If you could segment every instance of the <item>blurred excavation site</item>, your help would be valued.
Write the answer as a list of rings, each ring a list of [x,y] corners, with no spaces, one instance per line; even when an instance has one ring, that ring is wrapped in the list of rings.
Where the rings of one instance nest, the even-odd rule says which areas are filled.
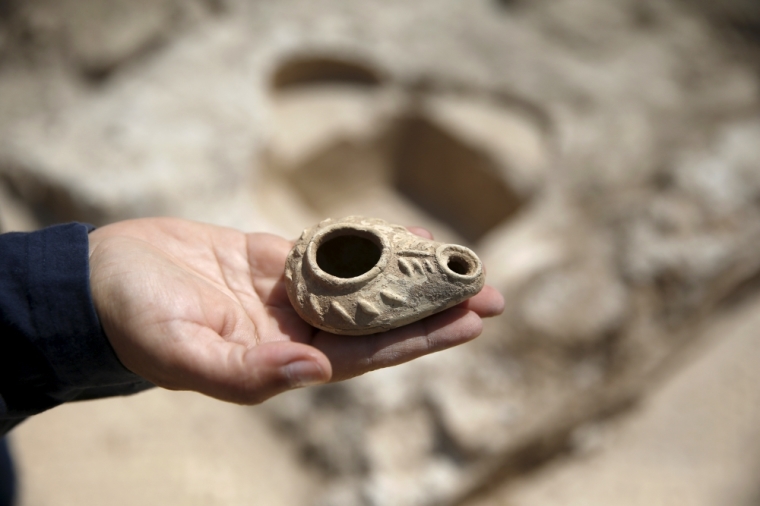
[[[504,294],[508,309],[470,344],[339,384],[290,392],[254,408],[229,405],[194,394],[156,390],[130,397],[65,405],[33,418],[10,434],[22,481],[22,506],[114,505],[493,506],[760,505],[760,2],[740,0],[0,0],[0,223],[4,230],[29,230],[72,219],[100,225],[127,218],[169,215],[291,237],[327,217],[361,214],[428,228],[441,240],[470,246],[487,265],[487,280]]]

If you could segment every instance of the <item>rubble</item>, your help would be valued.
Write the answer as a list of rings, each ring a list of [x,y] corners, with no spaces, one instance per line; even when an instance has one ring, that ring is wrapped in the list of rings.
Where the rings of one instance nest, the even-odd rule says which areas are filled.
[[[434,2],[307,0],[270,2],[228,1],[221,10],[206,5],[180,24],[172,13],[179,4],[164,0],[144,8],[124,2],[139,28],[100,45],[107,21],[82,16],[68,56],[43,44],[30,62],[12,61],[0,70],[0,98],[0,180],[38,210],[41,223],[73,218],[99,223],[131,217],[166,214],[295,237],[305,227],[326,217],[359,214],[429,227],[440,241],[466,244],[483,258],[489,281],[505,295],[508,311],[486,325],[484,336],[470,344],[341,384],[289,393],[263,405],[274,426],[298,443],[307,461],[324,474],[325,492],[315,505],[467,504],[475,492],[497,481],[511,484],[531,469],[564,454],[584,428],[648,395],[653,382],[686,348],[696,325],[711,318],[741,290],[752,290],[760,265],[754,254],[760,241],[759,127],[747,114],[758,109],[758,75],[716,33],[698,8],[673,1],[603,0]],[[22,99],[27,82],[33,82],[45,100]],[[436,186],[424,182],[432,173],[445,175]],[[476,186],[462,184],[463,176],[479,180]],[[93,86],[92,74],[108,74]]]

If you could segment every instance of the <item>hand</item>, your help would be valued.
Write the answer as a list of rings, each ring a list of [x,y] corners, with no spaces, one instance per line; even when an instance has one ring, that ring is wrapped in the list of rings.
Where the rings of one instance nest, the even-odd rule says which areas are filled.
[[[90,234],[90,281],[95,306],[106,334],[122,363],[131,371],[166,389],[193,390],[224,400],[252,405],[292,388],[347,379],[369,371],[406,362],[426,354],[461,344],[478,336],[483,328],[481,318],[497,315],[503,310],[504,301],[496,289],[486,286],[478,295],[455,307],[412,324],[388,332],[361,337],[339,336],[315,329],[300,319],[288,300],[283,281],[284,263],[293,243],[277,236],[259,233],[245,234],[236,230],[176,219],[156,218],[120,222],[97,229]],[[423,229],[412,229],[416,234],[430,237]]]

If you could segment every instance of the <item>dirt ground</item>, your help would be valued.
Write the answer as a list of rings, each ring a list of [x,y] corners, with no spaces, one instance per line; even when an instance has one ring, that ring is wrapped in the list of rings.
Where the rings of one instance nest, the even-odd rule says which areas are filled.
[[[694,346],[656,390],[627,416],[580,428],[575,435],[576,446],[571,454],[507,487],[491,490],[482,497],[469,503],[473,506],[537,506],[541,505],[594,506],[612,505],[621,506],[716,506],[720,505],[753,506],[760,504],[760,393],[760,370],[757,366],[760,355],[760,298],[755,298],[742,306],[724,314],[701,331]]]
[[[11,441],[16,455],[21,477],[21,506],[71,506],[89,504],[129,505],[140,504],[203,506],[210,505],[305,504],[318,483],[301,465],[295,447],[275,434],[255,409],[226,404],[192,393],[180,393],[158,389],[127,398],[117,398],[66,405],[35,417],[14,430]]]
[[[11,440],[18,459],[22,482],[21,506],[129,505],[138,504],[225,506],[260,504],[306,504],[320,488],[320,479],[304,465],[294,445],[266,423],[258,409],[231,405],[194,394],[155,390],[129,397],[86,402],[62,406],[31,419],[15,430]],[[473,506],[600,506],[613,504],[617,506],[757,506],[760,496],[757,478],[760,467],[760,369],[756,366],[760,360],[760,298],[755,298],[723,315],[701,331],[692,350],[648,399],[624,417],[580,428],[575,435],[575,447],[570,454],[506,487],[495,486],[465,504]]]
[[[73,219],[101,225],[120,219],[167,215],[292,237],[328,216],[364,214],[432,229],[439,239],[471,246],[487,265],[488,279],[508,300],[504,315],[487,322],[483,336],[468,345],[340,384],[294,392],[255,408],[234,407],[192,394],[156,390],[132,397],[66,405],[29,420],[11,434],[22,476],[22,506],[126,504],[290,504],[314,506],[760,505],[760,454],[758,381],[760,284],[760,11],[754,0],[535,0],[419,0],[412,5],[404,0],[0,0],[0,230],[28,230]]]

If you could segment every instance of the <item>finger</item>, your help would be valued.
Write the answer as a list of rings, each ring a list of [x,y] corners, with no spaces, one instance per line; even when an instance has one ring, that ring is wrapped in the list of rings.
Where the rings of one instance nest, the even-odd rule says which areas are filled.
[[[332,373],[331,364],[325,355],[308,345],[289,342],[276,342],[264,343],[251,348],[217,339],[211,343],[198,348],[198,352],[186,355],[184,362],[173,369],[178,370],[174,376],[182,382],[177,385],[164,385],[170,388],[194,390],[222,400],[243,404],[258,404],[278,394],[295,388],[324,383],[330,380]]]
[[[252,284],[259,298],[268,305],[276,307],[290,307],[284,283],[284,272],[286,258],[294,243],[275,235],[260,233],[247,234],[248,260],[251,272]]]
[[[275,279],[279,279],[282,275],[286,258],[293,246],[292,242],[279,236],[265,233],[251,233],[246,235],[248,252],[248,259],[251,269],[253,275],[257,277],[263,277]]]
[[[457,307],[471,310],[478,314],[481,318],[485,318],[497,316],[503,313],[505,306],[505,302],[503,296],[493,287],[489,285],[485,285],[479,293],[458,305]]]
[[[412,233],[418,236],[428,239],[433,239],[433,234],[428,230],[422,227],[416,226],[408,226],[407,229]]]
[[[482,321],[476,313],[467,309],[456,307],[403,327],[382,333],[364,336],[342,336],[321,332],[315,336],[312,344],[326,355],[332,366],[332,381],[344,380],[374,370],[404,363],[427,354],[449,348],[464,343],[477,337],[482,331]]]
[[[256,404],[285,391],[328,382],[332,375],[332,369],[329,360],[320,352],[305,344],[288,342],[277,342],[260,345],[246,350],[243,361],[244,366],[243,375],[247,377],[241,386],[242,404]]]

